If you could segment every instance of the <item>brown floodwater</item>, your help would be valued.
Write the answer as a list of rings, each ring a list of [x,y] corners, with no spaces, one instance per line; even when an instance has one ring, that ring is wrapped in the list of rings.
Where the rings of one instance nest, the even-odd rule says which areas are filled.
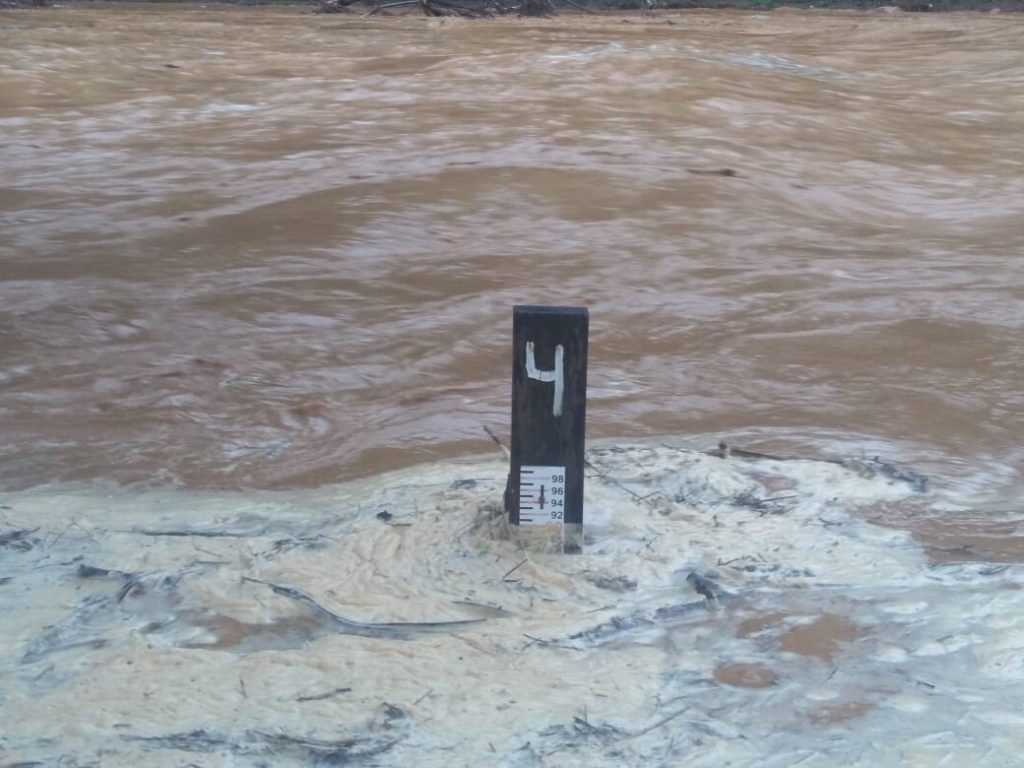
[[[306,9],[107,6],[4,12],[0,17],[0,487],[91,481],[200,487],[295,487],[327,483],[429,459],[491,449],[484,427],[507,433],[511,311],[515,303],[586,304],[592,316],[588,434],[593,437],[678,435],[826,451],[880,453],[955,484],[1006,489],[1016,514],[1024,460],[1024,15],[777,12],[766,14],[724,12],[484,21],[313,15]],[[989,535],[959,526],[931,543],[956,548],[956,536]]]

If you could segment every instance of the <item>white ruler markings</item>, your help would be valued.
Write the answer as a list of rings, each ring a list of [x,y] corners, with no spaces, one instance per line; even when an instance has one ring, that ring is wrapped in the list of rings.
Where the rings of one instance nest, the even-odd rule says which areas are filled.
[[[547,525],[564,523],[565,495],[565,466],[522,466],[520,470],[519,519],[520,525]]]

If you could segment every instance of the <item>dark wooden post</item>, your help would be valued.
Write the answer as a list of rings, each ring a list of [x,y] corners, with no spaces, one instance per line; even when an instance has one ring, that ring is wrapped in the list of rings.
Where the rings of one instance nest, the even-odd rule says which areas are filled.
[[[513,310],[513,360],[512,385],[511,463],[505,501],[510,523],[517,525],[562,525],[566,551],[579,551],[582,545],[585,419],[589,314],[586,308],[570,307],[516,306]]]

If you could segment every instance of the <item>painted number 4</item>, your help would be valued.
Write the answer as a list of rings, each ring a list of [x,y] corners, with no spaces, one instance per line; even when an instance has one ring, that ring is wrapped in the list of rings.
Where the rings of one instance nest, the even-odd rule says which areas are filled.
[[[528,378],[542,382],[554,383],[554,387],[552,413],[556,417],[561,416],[563,411],[564,387],[564,349],[562,345],[557,345],[555,349],[554,366],[553,370],[539,370],[536,365],[535,356],[535,347],[534,342],[526,342],[525,350],[526,354],[525,364]]]

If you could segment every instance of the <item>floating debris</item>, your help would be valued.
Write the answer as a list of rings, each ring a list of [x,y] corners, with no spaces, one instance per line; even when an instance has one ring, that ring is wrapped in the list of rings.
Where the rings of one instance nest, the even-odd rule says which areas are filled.
[[[299,735],[291,733],[248,730],[236,735],[204,729],[158,736],[121,735],[123,741],[143,743],[149,749],[169,750],[186,752],[217,753],[249,756],[270,755],[276,758],[291,757],[304,763],[319,766],[345,765],[353,761],[382,754],[390,750],[406,736],[407,728],[395,725],[396,721],[405,720],[405,712],[391,705],[383,704],[375,719],[363,727],[358,734],[333,739]]]
[[[738,595],[725,590],[708,577],[691,571],[685,579],[704,600],[662,606],[646,611],[638,611],[626,616],[617,616],[597,626],[570,635],[568,641],[579,641],[591,645],[596,645],[630,632],[651,628],[660,623],[674,622],[692,618],[696,615],[706,615],[709,607],[716,604],[728,603],[738,599]]]
[[[789,461],[819,461],[838,465],[851,470],[866,478],[885,477],[897,482],[906,483],[918,493],[927,493],[929,479],[924,475],[883,460],[876,456],[872,458],[858,457],[839,458],[827,457],[821,458],[777,455],[735,448],[722,440],[716,450],[707,452],[707,454],[721,458],[739,458],[782,462]]]
[[[322,701],[343,693],[348,693],[352,691],[352,687],[340,687],[321,694],[302,696],[297,697],[295,700],[299,702]]]
[[[91,595],[77,602],[69,616],[40,635],[37,640],[30,644],[21,659],[22,663],[32,664],[51,654],[74,649],[88,648],[93,649],[104,647],[109,641],[105,638],[97,635],[91,625],[100,613],[110,608],[113,602],[110,597],[101,595]]]
[[[598,588],[614,592],[622,592],[635,591],[637,587],[637,580],[622,576],[610,576],[598,574],[592,574],[587,576],[588,581]]]
[[[0,548],[5,548],[25,552],[35,548],[37,541],[29,537],[40,529],[38,527],[31,529],[11,530],[0,534]]]
[[[320,617],[324,618],[336,627],[337,631],[352,634],[380,638],[387,637],[408,639],[414,634],[420,632],[446,631],[479,623],[482,619],[455,620],[449,621],[369,623],[353,621],[328,610],[308,595],[296,588],[244,576],[245,581],[263,584],[269,587],[274,593],[296,601],[310,608]]]
[[[737,595],[729,592],[725,590],[710,577],[699,573],[695,571],[691,571],[686,577],[686,581],[694,588],[696,592],[704,597],[710,602],[715,602],[719,603],[731,601],[737,599]]]

